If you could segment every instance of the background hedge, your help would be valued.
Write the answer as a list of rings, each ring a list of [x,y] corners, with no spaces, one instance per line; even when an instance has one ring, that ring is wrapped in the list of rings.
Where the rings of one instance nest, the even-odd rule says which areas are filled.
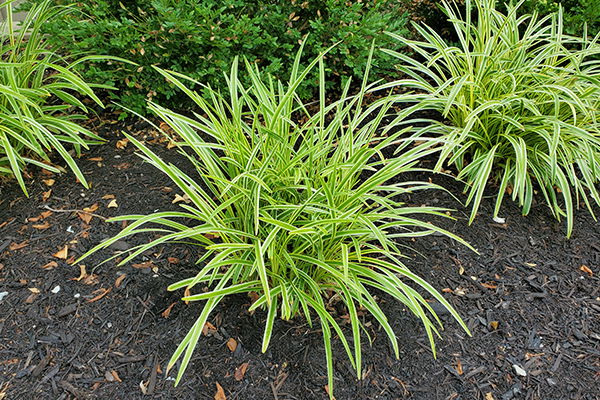
[[[408,20],[401,0],[354,0],[350,1],[328,0],[315,1],[285,0],[121,0],[89,0],[75,4],[76,11],[62,20],[47,24],[48,40],[61,48],[65,54],[91,53],[125,57],[139,64],[138,68],[125,65],[108,65],[100,63],[85,66],[81,72],[88,81],[104,83],[122,89],[111,94],[116,101],[139,112],[144,112],[146,99],[150,98],[170,107],[186,106],[186,100],[176,95],[176,90],[149,66],[154,65],[184,73],[202,82],[218,87],[224,85],[224,71],[228,71],[234,57],[239,56],[258,63],[269,72],[284,80],[289,72],[285,67],[292,64],[299,42],[308,34],[304,55],[306,60],[312,59],[322,50],[337,42],[342,41],[327,57],[329,86],[335,86],[345,76],[362,77],[371,43],[374,39],[381,46],[391,47],[399,46],[383,34],[384,29],[403,34]],[[392,61],[382,53],[374,62],[375,73],[382,74],[393,69]],[[302,91],[306,94],[316,88],[316,77],[304,84]],[[67,5],[68,1],[58,0]]]

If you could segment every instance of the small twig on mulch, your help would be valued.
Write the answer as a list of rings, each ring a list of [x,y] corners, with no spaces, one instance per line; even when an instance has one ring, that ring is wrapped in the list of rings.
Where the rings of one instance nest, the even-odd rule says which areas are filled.
[[[99,218],[105,221],[109,218],[105,217],[97,214],[88,212],[83,210],[71,209],[54,209],[46,205],[38,207],[43,208],[53,212],[61,213],[59,212],[68,213],[74,213],[72,212],[86,214],[95,217]]]

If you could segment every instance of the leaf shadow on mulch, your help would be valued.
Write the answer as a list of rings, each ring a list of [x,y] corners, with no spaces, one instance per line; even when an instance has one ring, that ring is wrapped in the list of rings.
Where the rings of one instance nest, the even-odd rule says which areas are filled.
[[[141,235],[85,260],[87,277],[80,279],[81,269],[52,255],[68,245],[68,258],[80,255],[94,245],[120,231],[119,224],[109,224],[94,215],[88,224],[76,211],[98,204],[94,214],[104,217],[178,208],[172,201],[177,191],[168,178],[135,156],[131,145],[117,149],[122,130],[153,140],[156,151],[185,170],[186,160],[150,134],[151,128],[143,122],[119,123],[106,118],[92,122],[93,128],[109,140],[106,145],[93,148],[79,162],[93,186],[88,190],[74,182],[72,175],[60,176],[50,188],[43,180],[49,178],[35,170],[29,199],[24,197],[15,184],[0,187],[0,292],[6,293],[0,303],[0,395],[10,399],[139,399],[214,399],[219,383],[228,399],[325,399],[327,378],[322,340],[317,324],[311,328],[303,321],[277,321],[268,353],[260,353],[264,313],[247,314],[248,297],[234,295],[217,308],[210,321],[216,329],[201,339],[182,384],[173,388],[173,372],[166,376],[166,363],[200,312],[197,304],[186,305],[179,301],[181,294],[166,292],[167,285],[195,273],[199,248],[181,243],[156,248],[128,266],[116,267],[114,261],[97,266],[116,251],[149,241],[153,235]],[[502,212],[507,224],[491,222],[492,201],[485,201],[479,218],[468,228],[466,211],[448,194],[440,191],[407,195],[407,204],[450,207],[456,220],[434,221],[463,237],[479,251],[479,255],[444,237],[432,236],[408,242],[415,250],[406,264],[444,293],[466,321],[474,336],[469,338],[439,309],[446,326],[434,360],[419,322],[391,298],[381,296],[382,307],[396,330],[400,345],[400,359],[396,360],[386,337],[374,321],[364,320],[373,344],[363,343],[363,379],[358,381],[339,342],[336,346],[336,399],[544,399],[599,399],[600,384],[600,227],[584,209],[577,213],[573,238],[565,239],[563,225],[553,220],[544,204],[535,205],[530,216],[523,218],[517,206],[507,201]],[[448,177],[423,173],[410,179],[432,179],[460,197],[461,186]],[[50,209],[55,211],[36,221],[30,221]],[[43,203],[42,194],[52,189],[49,199]],[[226,343],[232,338],[237,346],[234,351]],[[107,208],[113,199],[119,207]]]

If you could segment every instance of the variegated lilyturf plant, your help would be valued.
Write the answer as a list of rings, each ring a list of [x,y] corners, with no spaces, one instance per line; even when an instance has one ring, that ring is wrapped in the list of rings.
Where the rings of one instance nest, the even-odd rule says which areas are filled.
[[[51,164],[49,155],[52,150],[57,152],[83,185],[87,187],[87,181],[68,150],[72,147],[78,155],[82,148],[87,148],[91,144],[101,143],[101,138],[77,123],[84,117],[75,110],[85,113],[89,110],[77,96],[86,96],[102,107],[102,102],[94,93],[94,88],[109,88],[104,85],[87,84],[73,69],[77,64],[92,60],[106,60],[106,57],[88,56],[69,61],[54,53],[46,44],[41,28],[44,23],[61,17],[70,8],[53,6],[50,1],[44,1],[32,7],[19,27],[15,29],[12,16],[12,0],[5,2],[0,2],[0,8],[5,8],[7,16],[4,26],[0,27],[0,173],[15,177],[26,195],[27,191],[23,177],[23,169],[28,165],[35,165],[54,172],[61,172],[62,168]]]
[[[447,162],[459,171],[458,178],[466,181],[472,222],[477,213],[486,189],[495,181],[496,198],[494,216],[498,215],[505,193],[521,206],[524,215],[528,214],[538,190],[556,218],[567,217],[567,237],[572,234],[574,209],[583,201],[593,216],[593,203],[600,204],[600,196],[596,186],[600,180],[600,35],[594,37],[573,37],[564,33],[562,11],[542,18],[535,15],[520,15],[521,2],[515,5],[508,5],[506,14],[495,9],[495,0],[467,1],[464,15],[450,2],[442,2],[449,19],[458,38],[456,45],[441,37],[433,27],[414,25],[422,40],[412,40],[389,33],[413,51],[412,55],[386,50],[400,60],[399,70],[407,77],[385,86],[400,86],[420,91],[422,106],[441,112],[443,122],[431,121],[443,143],[436,170],[441,170]]]
[[[192,99],[198,108],[192,117],[150,103],[150,109],[171,127],[180,139],[179,147],[195,166],[197,173],[190,176],[174,165],[166,163],[135,137],[127,135],[146,161],[165,173],[190,200],[190,204],[182,204],[182,210],[116,217],[111,221],[131,221],[122,232],[92,249],[85,256],[131,235],[149,231],[163,234],[160,238],[135,248],[120,263],[125,263],[156,245],[171,242],[194,242],[205,248],[197,274],[170,286],[169,290],[187,289],[189,293],[183,300],[202,302],[201,313],[169,361],[169,369],[182,359],[176,381],[180,381],[211,313],[226,296],[254,291],[259,295],[249,310],[264,309],[266,314],[262,351],[269,346],[276,318],[287,320],[301,316],[311,325],[315,316],[321,328],[325,347],[329,392],[333,396],[334,375],[332,341],[334,335],[339,338],[352,365],[360,378],[362,337],[369,334],[362,326],[359,313],[367,313],[382,326],[397,357],[400,345],[390,323],[373,292],[383,292],[400,302],[420,319],[435,355],[435,338],[442,324],[427,300],[434,299],[443,305],[467,332],[461,317],[440,293],[406,266],[397,239],[415,237],[437,232],[462,242],[453,234],[424,221],[418,217],[446,216],[445,209],[408,206],[398,201],[398,194],[438,188],[427,182],[402,181],[399,175],[416,169],[420,158],[437,151],[427,142],[417,143],[407,136],[411,126],[393,130],[384,126],[383,120],[396,100],[391,94],[364,106],[365,95],[370,89],[366,78],[357,94],[349,95],[351,84],[345,84],[340,100],[327,103],[324,82],[325,71],[322,55],[304,69],[300,68],[301,49],[297,56],[287,85],[262,75],[256,66],[246,63],[245,71],[251,79],[252,85],[244,88],[239,81],[238,62],[232,65],[226,94],[207,88],[209,99],[187,88],[185,75],[157,70]],[[295,91],[312,68],[319,68],[321,93],[315,104],[303,103]],[[333,301],[342,302],[349,316],[351,340],[347,336],[336,315],[326,306]],[[396,156],[384,158],[383,149],[397,145]]]

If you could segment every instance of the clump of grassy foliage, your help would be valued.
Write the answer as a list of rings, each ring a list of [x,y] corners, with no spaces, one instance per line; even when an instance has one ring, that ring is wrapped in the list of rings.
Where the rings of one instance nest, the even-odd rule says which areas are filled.
[[[508,5],[505,13],[498,11],[493,0],[469,1],[465,3],[467,11],[463,16],[451,3],[443,2],[444,8],[459,40],[456,46],[441,38],[433,27],[418,25],[414,26],[423,39],[410,40],[394,34],[389,34],[414,51],[413,57],[390,50],[385,51],[401,60],[398,69],[408,77],[391,84],[416,89],[423,93],[420,99],[426,107],[441,112],[444,122],[432,121],[443,142],[436,169],[440,171],[445,163],[453,165],[459,172],[458,177],[468,183],[468,201],[471,205],[470,222],[475,218],[485,191],[494,181],[497,186],[494,216],[497,216],[506,192],[522,207],[523,214],[529,213],[536,191],[540,192],[556,218],[567,217],[567,236],[572,234],[574,209],[583,201],[593,216],[593,203],[600,204],[600,197],[596,186],[600,179],[600,52],[599,35],[593,38],[570,36],[564,33],[562,11],[539,19],[537,14],[520,15],[520,5]]]
[[[169,369],[181,358],[177,381],[181,379],[210,314],[227,295],[256,292],[258,297],[249,310],[265,309],[267,313],[262,346],[263,352],[268,348],[276,318],[288,320],[302,315],[311,326],[315,316],[323,335],[330,393],[333,397],[333,363],[332,336],[339,338],[352,365],[361,377],[361,344],[366,333],[359,313],[365,312],[380,324],[390,341],[395,355],[399,354],[398,339],[372,291],[384,292],[400,302],[420,319],[435,354],[435,336],[439,334],[441,322],[427,300],[436,299],[468,331],[458,314],[440,293],[406,266],[398,239],[439,233],[461,241],[453,234],[424,221],[418,217],[446,216],[444,208],[412,207],[398,201],[398,194],[438,188],[427,182],[404,181],[398,177],[403,173],[415,170],[421,158],[436,151],[426,142],[416,143],[405,134],[412,129],[408,125],[400,129],[382,128],[384,118],[398,99],[390,94],[364,107],[364,96],[370,89],[365,78],[357,94],[349,95],[351,84],[344,85],[342,99],[326,103],[325,69],[321,54],[305,70],[300,67],[300,52],[295,59],[287,85],[262,74],[255,65],[245,63],[251,85],[245,86],[240,83],[237,61],[232,66],[225,94],[207,87],[209,100],[187,88],[189,78],[177,73],[156,69],[186,94],[197,106],[193,116],[180,114],[151,102],[150,109],[170,126],[181,139],[179,146],[196,168],[197,175],[186,174],[175,165],[166,163],[136,138],[128,136],[141,152],[143,158],[166,174],[191,201],[179,211],[158,212],[148,215],[123,215],[111,221],[131,221],[118,235],[90,250],[89,254],[131,235],[149,231],[161,234],[160,238],[135,248],[121,262],[126,263],[154,246],[169,242],[193,242],[206,248],[197,274],[170,286],[169,290],[187,289],[186,301],[203,301],[202,312],[169,361]],[[302,101],[295,91],[314,67],[320,79],[319,101],[311,104]],[[328,306],[332,302],[341,303],[349,315],[351,339],[347,338],[335,315]],[[394,143],[398,155],[387,159],[382,152]]]
[[[48,47],[44,36],[41,32],[42,26],[50,21],[59,20],[64,14],[70,12],[68,8],[51,6],[49,1],[44,1],[30,10],[25,19],[16,31],[13,25],[11,1],[0,3],[0,8],[5,8],[7,16],[4,26],[0,27],[0,173],[15,177],[23,191],[27,193],[22,171],[29,164],[39,166],[54,172],[61,172],[62,168],[52,165],[49,159],[49,153],[54,150],[61,156],[83,185],[87,187],[87,181],[77,166],[67,147],[72,147],[77,155],[91,144],[98,143],[102,140],[90,131],[81,127],[77,121],[84,117],[76,112],[88,112],[87,108],[77,96],[86,96],[102,107],[101,100],[94,94],[93,87],[109,88],[103,85],[92,85],[87,83],[73,70],[76,65],[87,60],[98,59],[90,56],[69,62],[56,54]]]

